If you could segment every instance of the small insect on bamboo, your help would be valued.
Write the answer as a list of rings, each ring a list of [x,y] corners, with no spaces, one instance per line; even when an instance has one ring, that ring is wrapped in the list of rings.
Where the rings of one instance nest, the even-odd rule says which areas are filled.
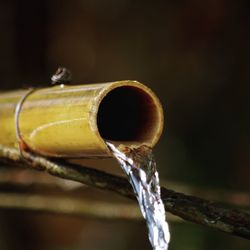
[[[54,85],[61,85],[63,87],[64,84],[70,84],[72,80],[72,74],[70,70],[64,67],[59,67],[56,72],[52,75],[51,80],[51,84]]]

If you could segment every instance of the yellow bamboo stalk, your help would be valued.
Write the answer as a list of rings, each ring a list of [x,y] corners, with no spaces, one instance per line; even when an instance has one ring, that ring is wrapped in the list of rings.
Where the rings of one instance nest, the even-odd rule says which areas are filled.
[[[22,139],[29,149],[37,153],[45,156],[60,157],[69,157],[73,158],[78,157],[111,157],[104,140],[109,140],[118,145],[147,144],[153,147],[158,140],[161,134],[163,126],[163,113],[161,105],[155,94],[146,86],[135,81],[117,81],[117,82],[97,84],[70,86],[55,86],[36,90],[28,96],[22,104],[19,116],[19,126]],[[27,90],[17,90],[0,94],[0,144],[8,146],[17,147],[17,141],[15,121],[15,114],[16,108],[21,99],[26,95]]]

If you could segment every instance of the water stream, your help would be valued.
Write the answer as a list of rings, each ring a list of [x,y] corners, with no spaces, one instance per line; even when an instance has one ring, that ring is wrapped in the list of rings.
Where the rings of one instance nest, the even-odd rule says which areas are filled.
[[[154,250],[167,250],[170,238],[169,228],[167,223],[165,219],[165,209],[161,197],[160,193],[159,176],[156,167],[156,163],[152,153],[152,149],[146,146],[142,146],[133,148],[124,147],[122,150],[118,149],[115,145],[110,142],[106,142],[107,145],[114,157],[116,158],[124,172],[125,172],[137,198],[142,214],[146,221],[148,229],[148,233],[150,242]]]

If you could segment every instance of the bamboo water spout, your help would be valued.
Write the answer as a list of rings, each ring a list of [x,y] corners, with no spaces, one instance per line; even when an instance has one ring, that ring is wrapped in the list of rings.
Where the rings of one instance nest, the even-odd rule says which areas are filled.
[[[18,120],[21,137],[30,150],[45,156],[74,158],[79,157],[93,158],[98,157],[112,157],[104,141],[109,140],[118,145],[147,144],[152,147],[156,144],[161,134],[163,126],[163,113],[161,105],[155,94],[146,86],[135,81],[117,81],[117,82],[97,84],[70,86],[56,86],[47,88],[37,89],[26,98],[21,107]],[[8,146],[17,147],[18,145],[16,133],[15,114],[16,108],[22,97],[26,95],[27,90],[18,90],[0,94],[0,144]]]

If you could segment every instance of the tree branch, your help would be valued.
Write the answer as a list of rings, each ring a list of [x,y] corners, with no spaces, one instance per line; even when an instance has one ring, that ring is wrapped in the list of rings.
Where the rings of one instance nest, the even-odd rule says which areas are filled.
[[[222,207],[210,201],[176,192],[162,187],[161,189],[163,202],[167,211],[184,219],[190,221],[216,229],[231,234],[239,236],[243,238],[250,239],[250,215],[242,211]],[[11,164],[23,165],[24,163],[28,166],[38,170],[42,170],[46,171],[52,175],[62,178],[76,181],[98,188],[112,191],[132,199],[135,199],[133,191],[128,182],[125,178],[113,175],[93,169],[72,164],[61,160],[52,160],[39,156],[24,152],[25,162],[17,149],[0,146],[0,159]]]
[[[73,191],[82,192],[86,191],[89,187],[78,182],[66,180],[61,178],[57,178],[44,172],[42,173],[39,171],[34,171],[29,168],[18,168],[13,166],[11,169],[9,165],[2,168],[0,172],[0,190],[8,187],[13,188],[17,188],[17,190],[23,189],[25,188],[27,190],[35,188],[49,189],[49,190],[54,188],[63,190],[64,191]],[[248,193],[237,191],[207,187],[208,188],[203,187],[183,184],[184,183],[174,182],[169,180],[161,179],[162,186],[166,186],[172,190],[178,189],[180,193],[188,193],[193,196],[199,197],[203,197],[205,199],[212,200],[233,207],[242,209],[249,213],[250,209],[250,196]]]

